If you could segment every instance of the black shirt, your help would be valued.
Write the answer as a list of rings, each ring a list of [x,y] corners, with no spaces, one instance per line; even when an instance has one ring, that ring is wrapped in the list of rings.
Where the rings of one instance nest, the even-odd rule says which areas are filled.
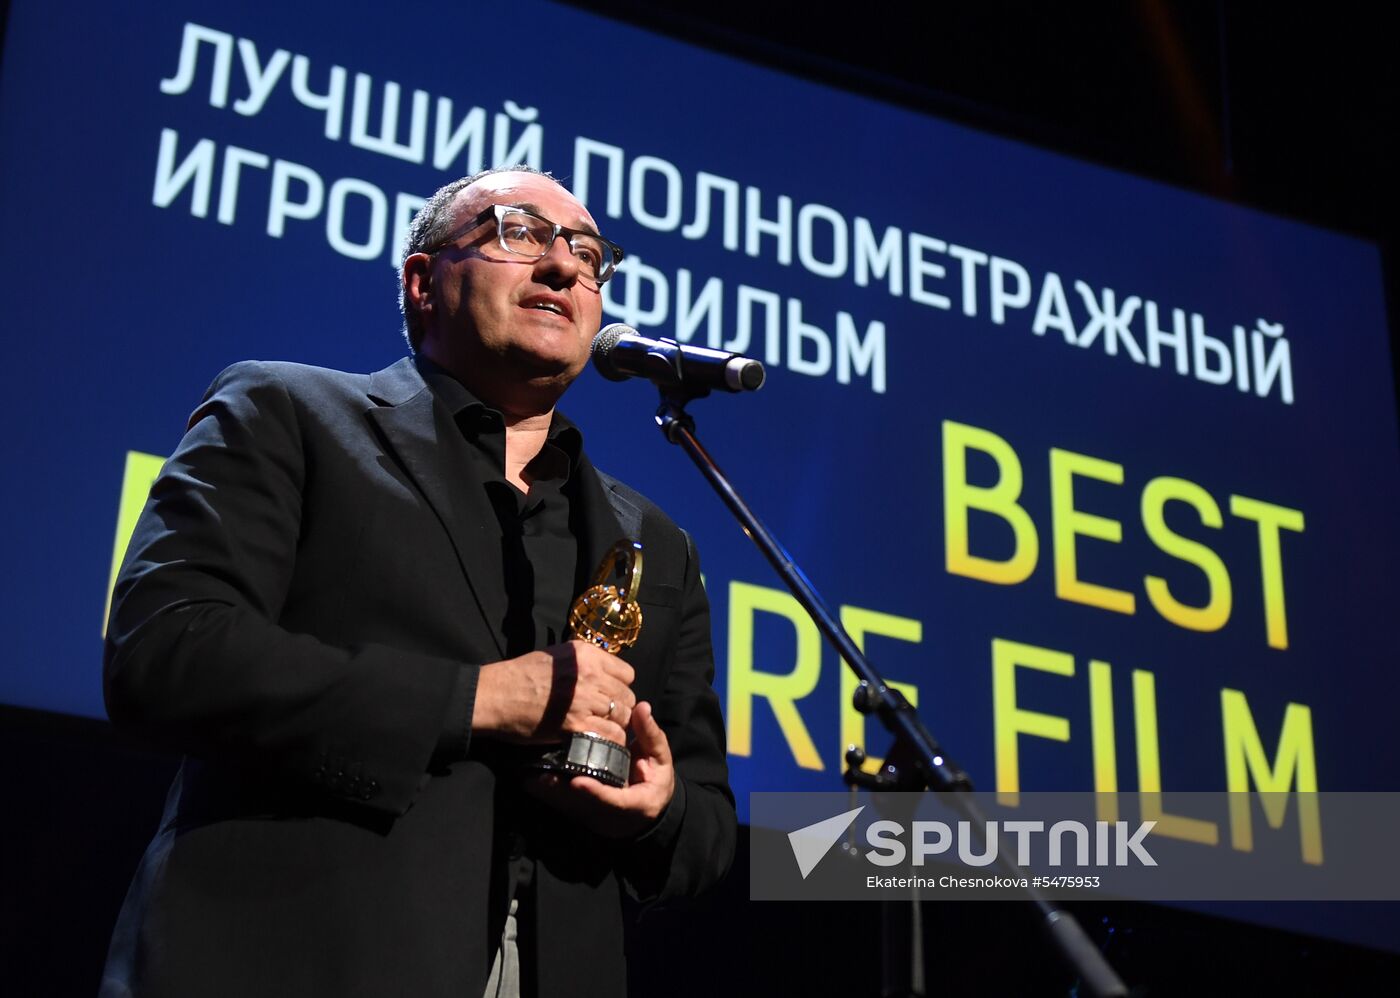
[[[563,415],[555,411],[545,445],[525,469],[531,483],[528,496],[505,479],[506,436],[504,416],[475,397],[463,384],[421,354],[415,361],[437,401],[447,407],[468,445],[466,464],[453,464],[449,488],[460,496],[470,489],[484,489],[496,515],[496,527],[485,531],[491,541],[501,545],[507,608],[502,625],[508,659],[567,639],[567,618],[579,576],[578,544],[570,523],[577,504],[577,467],[582,449],[581,432]],[[438,750],[456,758],[463,755],[470,738],[470,705],[475,686],[465,674],[455,685]]]
[[[448,488],[462,497],[471,489],[484,489],[496,515],[496,528],[484,531],[490,543],[500,543],[507,607],[502,624],[508,659],[566,640],[567,618],[579,576],[578,545],[571,523],[578,506],[576,472],[582,449],[581,433],[566,417],[555,411],[544,447],[525,469],[530,485],[528,496],[505,479],[506,433],[504,415],[482,402],[446,371],[421,355],[415,361],[437,402],[447,407],[467,443],[465,463],[453,464]],[[475,690],[471,670],[463,669],[455,686],[439,742],[439,753],[460,759],[470,742],[470,713]],[[512,828],[506,829],[516,890],[529,886],[534,869],[523,840]]]

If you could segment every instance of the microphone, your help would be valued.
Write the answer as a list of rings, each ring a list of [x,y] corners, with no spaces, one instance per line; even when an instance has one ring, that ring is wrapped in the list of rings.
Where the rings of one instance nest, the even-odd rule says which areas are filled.
[[[765,381],[765,370],[760,362],[739,354],[682,344],[670,339],[653,339],[645,337],[624,323],[613,323],[602,329],[592,341],[591,353],[594,366],[607,380],[620,381],[633,376],[646,378],[659,384],[740,392],[757,390]]]

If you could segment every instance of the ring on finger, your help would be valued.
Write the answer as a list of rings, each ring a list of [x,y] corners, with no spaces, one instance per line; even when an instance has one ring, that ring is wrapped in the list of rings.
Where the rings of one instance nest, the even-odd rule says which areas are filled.
[[[607,712],[604,716],[605,719],[610,719],[616,708],[616,700],[610,700]]]

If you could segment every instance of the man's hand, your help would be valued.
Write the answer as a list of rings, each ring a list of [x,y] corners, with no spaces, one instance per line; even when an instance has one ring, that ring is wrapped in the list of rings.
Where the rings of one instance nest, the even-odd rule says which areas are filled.
[[[630,728],[634,738],[631,747],[632,760],[629,786],[617,789],[589,777],[578,776],[571,779],[552,774],[531,778],[526,787],[534,796],[576,820],[597,834],[611,838],[630,838],[642,834],[658,820],[672,799],[675,789],[675,772],[667,737],[656,721],[650,703],[639,702],[631,714]]]
[[[472,730],[519,742],[541,744],[562,741],[566,732],[590,732],[625,746],[627,729],[637,701],[629,686],[635,679],[634,669],[624,661],[587,642],[574,640],[509,660],[485,665],[480,669],[472,719]]]

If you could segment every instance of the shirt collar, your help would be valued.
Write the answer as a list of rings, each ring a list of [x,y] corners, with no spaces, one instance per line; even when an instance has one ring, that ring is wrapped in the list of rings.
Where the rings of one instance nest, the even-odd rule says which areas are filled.
[[[485,433],[504,433],[505,424],[504,415],[480,400],[464,385],[441,366],[419,352],[414,358],[415,364],[437,400],[445,404],[458,426],[466,433],[476,436]],[[577,467],[582,453],[582,433],[573,422],[556,408],[546,439],[564,452],[570,471]]]

